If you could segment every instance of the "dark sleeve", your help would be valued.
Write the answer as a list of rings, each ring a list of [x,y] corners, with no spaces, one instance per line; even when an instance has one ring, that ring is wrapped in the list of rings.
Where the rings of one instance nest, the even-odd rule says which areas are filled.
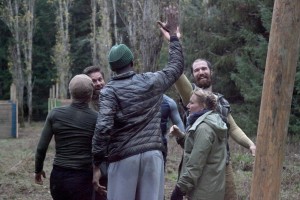
[[[38,144],[36,151],[35,158],[35,173],[38,173],[42,171],[45,158],[48,147],[53,135],[52,127],[51,122],[51,117],[54,111],[51,111],[48,115],[45,122],[40,138]]]
[[[114,120],[117,108],[117,101],[115,98],[113,91],[108,88],[105,88],[101,90],[100,99],[100,107],[99,111],[96,125],[92,142],[93,164],[98,165],[106,159],[109,142],[110,137],[110,133],[112,129],[114,124]]]
[[[184,60],[182,51],[182,47],[177,37],[171,37],[170,43],[169,46],[169,57],[167,65],[160,71],[156,71],[157,79],[157,87],[164,92],[174,84],[178,78],[182,75],[184,68]]]

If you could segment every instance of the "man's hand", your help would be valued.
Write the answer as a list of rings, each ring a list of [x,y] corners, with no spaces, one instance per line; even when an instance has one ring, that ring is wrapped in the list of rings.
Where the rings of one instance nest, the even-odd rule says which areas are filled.
[[[169,132],[170,136],[175,136],[176,138],[180,138],[184,137],[184,133],[180,131],[178,127],[176,125],[172,125],[170,128]]]
[[[254,144],[249,147],[249,148],[251,152],[252,156],[256,157],[255,156],[256,150],[256,145]]]
[[[94,190],[100,194],[105,194],[105,196],[107,192],[105,187],[100,185],[99,181],[101,177],[101,172],[99,167],[94,165],[93,166],[93,182],[92,180],[93,184]]]
[[[43,181],[42,177],[45,178],[46,178],[45,172],[43,171],[39,172],[41,173],[35,173],[35,183],[41,185],[43,185]]]
[[[171,195],[171,200],[183,200],[184,193],[180,190],[180,188],[176,185],[174,190],[173,191]]]
[[[160,28],[163,33],[168,40],[171,36],[177,36],[178,38],[178,34],[180,37],[179,28],[178,15],[178,11],[176,7],[174,6],[169,6],[164,10],[166,11],[166,15],[167,21],[165,22],[158,21],[157,23],[159,24],[161,28]]]
[[[170,40],[170,36],[169,32],[165,30],[165,29],[161,27],[160,29],[164,36],[168,41]],[[180,38],[181,36],[181,34],[179,30],[179,28],[178,26],[176,34],[177,38]],[[162,23],[162,27],[164,23],[165,24],[166,23],[158,22],[159,23],[157,24]]]

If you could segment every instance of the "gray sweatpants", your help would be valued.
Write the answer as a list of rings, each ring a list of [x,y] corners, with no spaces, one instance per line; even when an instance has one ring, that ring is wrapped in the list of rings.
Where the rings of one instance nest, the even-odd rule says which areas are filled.
[[[164,164],[163,157],[161,151],[154,150],[132,156],[117,162],[110,163],[108,170],[108,200],[164,200]]]

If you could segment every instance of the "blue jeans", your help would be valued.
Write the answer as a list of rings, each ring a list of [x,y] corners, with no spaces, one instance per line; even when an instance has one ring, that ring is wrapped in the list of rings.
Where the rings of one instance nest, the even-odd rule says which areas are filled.
[[[93,174],[92,170],[77,170],[64,168],[57,166],[53,166],[53,167],[50,178],[50,187],[51,195],[54,200],[92,200],[93,194],[93,189],[92,180]]]

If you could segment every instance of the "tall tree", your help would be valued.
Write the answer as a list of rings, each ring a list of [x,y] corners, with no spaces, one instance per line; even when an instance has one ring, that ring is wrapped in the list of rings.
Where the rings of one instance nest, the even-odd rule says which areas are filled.
[[[115,43],[129,43],[134,52],[135,56],[135,64],[139,70],[143,72],[148,71],[154,71],[158,69],[157,65],[159,56],[160,50],[162,46],[162,37],[159,37],[159,30],[157,27],[156,21],[162,18],[163,11],[163,7],[169,3],[169,1],[161,1],[157,0],[151,1],[144,0],[140,1],[135,0],[129,1],[123,1],[116,1],[116,12],[113,13],[118,15],[113,17],[117,19],[118,34],[114,34],[119,38],[114,38]]]
[[[71,6],[72,0],[54,0],[54,2],[57,6],[57,16],[56,20],[57,24],[56,43],[54,49],[54,54],[53,59],[55,63],[57,69],[58,83],[59,87],[58,90],[59,98],[67,98],[68,90],[68,83],[71,75],[70,74],[70,68],[71,64],[70,51],[69,25],[70,15],[69,10]]]
[[[43,120],[46,118],[48,111],[48,104],[49,92],[48,88],[50,88],[55,81],[57,76],[57,72],[52,58],[53,56],[53,48],[55,44],[55,33],[56,35],[55,25],[56,9],[55,5],[47,0],[40,0],[36,1],[35,8],[35,24],[33,42],[33,81],[34,85],[33,90],[33,120]]]
[[[275,0],[272,19],[272,23],[268,48],[268,52],[266,62],[266,72],[264,76],[261,104],[259,119],[260,118],[257,135],[257,145],[258,147],[256,155],[250,199],[261,200],[275,200],[280,199],[280,192],[281,174],[284,157],[285,144],[288,127],[293,91],[297,62],[299,57],[300,39],[300,2],[297,0]]]
[[[272,11],[272,6],[264,1],[258,3],[254,2],[240,5],[237,2],[238,9],[236,9],[236,15],[241,16],[246,12],[249,18],[248,22],[253,21],[246,26],[242,25],[243,21],[238,21],[240,28],[236,32],[237,35],[242,43],[242,45],[238,50],[236,54],[236,59],[235,71],[231,72],[231,77],[243,97],[244,101],[241,110],[246,115],[241,122],[241,124],[245,124],[244,127],[249,132],[257,129],[259,111],[264,72],[265,68],[265,59],[267,55],[268,40],[271,23]]]
[[[8,0],[3,3],[1,10],[1,19],[5,22],[9,29],[13,37],[13,41],[10,46],[9,50],[10,56],[10,64],[9,64],[11,72],[13,78],[13,82],[16,86],[17,92],[18,107],[19,115],[19,122],[21,127],[25,126],[24,121],[24,111],[23,107],[24,103],[23,99],[24,93],[24,88],[25,84],[23,67],[21,55],[21,50],[22,40],[21,35],[22,29],[20,19],[20,1],[16,0]]]
[[[107,53],[112,45],[110,19],[110,5],[108,1],[104,0],[91,0],[92,14],[91,22],[92,27],[91,38],[92,53],[92,57],[93,65],[96,66],[100,67],[103,72],[105,76],[106,81],[110,76],[111,72],[109,68],[108,67]]]
[[[9,92],[12,79],[11,73],[9,72],[7,62],[8,64],[8,48],[10,41],[12,38],[12,36],[6,24],[5,25],[1,19],[0,22],[0,99],[2,100],[6,100],[10,98],[10,92]]]
[[[23,0],[22,4],[24,9],[23,25],[24,33],[22,45],[23,48],[22,48],[24,56],[24,62],[26,67],[25,72],[26,77],[27,81],[26,80],[27,96],[28,116],[28,122],[31,123],[32,117],[32,92],[33,88],[32,81],[32,50],[34,22],[34,16],[35,0]]]
[[[69,27],[70,39],[70,55],[72,62],[71,61],[70,71],[72,75],[79,74],[77,73],[82,73],[82,69],[92,64],[92,52],[91,50],[92,46],[90,40],[90,34],[92,30],[91,23],[91,15],[92,11],[90,1],[82,0],[78,0],[73,2],[71,7],[69,11],[70,15],[70,23]]]

